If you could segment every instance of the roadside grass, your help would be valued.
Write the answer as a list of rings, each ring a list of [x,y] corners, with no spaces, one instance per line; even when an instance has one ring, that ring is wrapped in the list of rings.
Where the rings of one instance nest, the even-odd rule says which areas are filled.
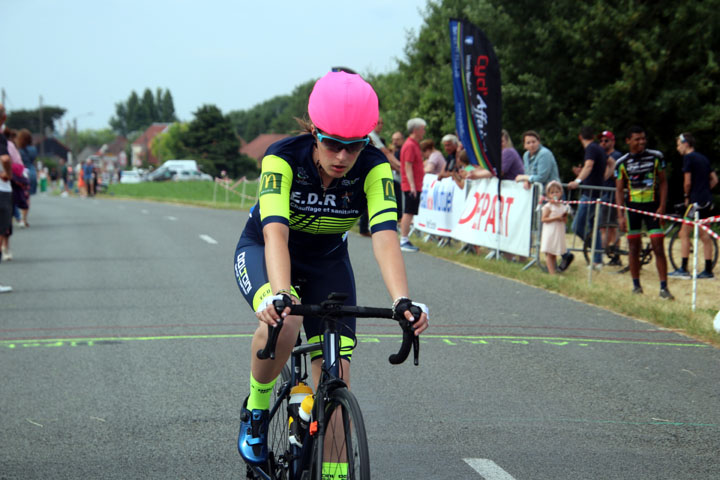
[[[249,209],[255,202],[255,196],[257,188],[257,181],[251,181],[240,185],[234,191],[230,191],[210,181],[192,181],[178,182],[169,181],[167,182],[144,182],[136,184],[120,184],[116,183],[109,185],[108,190],[104,195],[117,198],[157,201],[226,209]]]
[[[720,335],[713,330],[713,320],[720,306],[720,290],[717,280],[698,281],[696,313],[691,311],[691,282],[687,280],[670,279],[669,288],[676,297],[676,301],[665,301],[658,298],[659,284],[654,262],[642,267],[641,278],[645,295],[635,295],[631,294],[632,282],[628,273],[618,274],[616,269],[606,267],[600,273],[593,273],[592,284],[588,284],[588,276],[584,258],[576,252],[575,261],[567,271],[557,275],[549,275],[536,266],[523,271],[524,263],[503,260],[485,259],[486,249],[482,249],[479,255],[458,252],[461,246],[460,242],[453,242],[452,246],[438,247],[435,243],[414,239],[414,243],[422,252],[489,273],[516,280],[523,283],[550,291],[656,325],[720,347]],[[229,192],[211,182],[145,182],[137,184],[112,184],[103,196],[108,197],[175,203],[225,209],[249,209],[253,204],[258,182],[251,182],[245,185],[245,192],[251,199]],[[568,235],[568,246],[572,240]]]

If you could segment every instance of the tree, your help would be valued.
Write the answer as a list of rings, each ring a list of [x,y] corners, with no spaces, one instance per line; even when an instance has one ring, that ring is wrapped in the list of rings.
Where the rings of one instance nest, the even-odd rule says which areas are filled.
[[[132,132],[143,131],[153,123],[159,122],[166,123],[170,123],[176,121],[174,106],[172,96],[167,88],[164,93],[159,87],[155,97],[150,89],[146,88],[141,99],[134,90],[125,102],[116,103],[116,115],[110,119],[110,126],[118,133],[125,136]]]
[[[8,112],[8,117],[6,123],[9,128],[20,130],[24,128],[29,130],[34,133],[44,133],[46,129],[51,132],[55,132],[55,122],[64,116],[66,110],[65,108],[54,106],[42,106],[42,124],[44,128],[40,127],[40,109],[24,110],[16,110]]]
[[[168,130],[154,138],[152,144],[152,154],[161,162],[172,159],[179,159],[190,157],[189,151],[183,142],[183,138],[189,130],[189,124],[177,122],[169,126]]]
[[[541,133],[544,144],[552,149],[558,159],[563,177],[571,176],[570,167],[583,159],[577,132],[582,125],[589,124],[598,130],[609,129],[617,133],[619,149],[623,148],[624,130],[638,122],[648,130],[649,146],[663,150],[668,157],[674,156],[674,138],[680,131],[689,130],[695,133],[703,150],[716,158],[720,152],[720,138],[716,133],[720,126],[720,69],[715,51],[720,51],[720,34],[714,27],[720,19],[720,0],[679,4],[665,0],[653,2],[543,0],[506,2],[499,0],[444,0],[428,2],[424,14],[424,23],[417,36],[411,36],[396,72],[370,77],[378,92],[387,127],[404,130],[404,121],[416,115],[428,120],[427,136],[437,140],[444,134],[455,130],[450,64],[448,21],[451,17],[466,18],[482,29],[493,43],[500,62],[503,86],[503,125],[517,141],[524,130],[535,129]]]
[[[233,177],[256,174],[255,162],[246,157],[242,158],[239,153],[240,143],[230,119],[222,114],[219,108],[214,105],[204,105],[194,112],[195,117],[190,123],[187,131],[182,134],[182,142],[187,149],[188,155],[198,160],[203,169],[209,173],[217,175],[223,170],[227,171]]]

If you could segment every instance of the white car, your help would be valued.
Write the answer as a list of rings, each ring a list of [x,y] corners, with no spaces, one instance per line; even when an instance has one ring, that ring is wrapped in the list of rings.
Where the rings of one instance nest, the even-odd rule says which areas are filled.
[[[175,174],[173,178],[176,181],[212,181],[213,179],[212,175],[207,174],[195,169],[178,169]]]
[[[125,170],[121,172],[120,184],[135,184],[140,183],[144,181],[144,179],[140,172],[136,170]]]

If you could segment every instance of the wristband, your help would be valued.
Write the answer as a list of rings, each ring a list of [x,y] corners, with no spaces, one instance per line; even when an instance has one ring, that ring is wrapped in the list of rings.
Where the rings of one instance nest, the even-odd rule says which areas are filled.
[[[293,293],[288,289],[280,289],[275,293],[276,297],[278,295],[285,294],[289,295],[293,295]]]
[[[575,180],[576,183],[580,184],[582,183],[582,179],[579,177],[578,176]]]

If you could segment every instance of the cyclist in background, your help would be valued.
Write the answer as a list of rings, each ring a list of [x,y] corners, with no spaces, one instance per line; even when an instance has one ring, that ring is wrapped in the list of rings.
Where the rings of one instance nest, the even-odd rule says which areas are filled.
[[[712,218],[714,209],[713,196],[711,191],[718,183],[718,178],[707,157],[700,153],[695,151],[696,142],[694,136],[690,133],[681,133],[676,140],[676,149],[683,157],[683,168],[684,180],[683,185],[686,210],[684,217],[688,220],[694,220],[694,206],[697,205],[699,219]],[[688,266],[690,246],[690,232],[694,226],[689,224],[683,224],[680,231],[682,263],[681,267],[668,275],[681,278],[691,278]],[[705,269],[697,275],[697,279],[710,279],[714,277],[712,270],[712,260],[713,248],[711,239],[707,232],[700,229],[700,238],[703,243],[705,263]]]
[[[378,122],[378,98],[372,87],[358,75],[341,72],[330,72],[317,81],[309,97],[307,133],[279,141],[268,148],[263,160],[258,204],[253,207],[235,252],[235,272],[238,286],[260,321],[252,341],[251,358],[250,393],[242,407],[238,449],[244,460],[252,464],[264,463],[268,456],[267,439],[268,411],[272,389],[295,344],[302,324],[309,342],[320,341],[322,325],[320,318],[289,316],[289,305],[301,303],[301,298],[293,285],[301,284],[302,301],[308,304],[319,304],[332,292],[348,292],[347,305],[356,305],[355,283],[347,246],[347,233],[367,207],[374,254],[387,289],[394,302],[393,309],[415,323],[415,334],[419,336],[428,326],[427,307],[417,304],[424,312],[415,320],[409,311],[411,303],[404,263],[397,234],[396,201],[390,164],[383,153],[369,143],[369,134]],[[259,360],[255,353],[267,344],[267,325],[275,326],[279,317],[272,303],[281,299],[286,306],[282,314],[284,324],[277,343],[275,359]],[[341,346],[355,343],[355,318],[343,318],[338,328],[342,336]],[[350,350],[341,351],[341,375],[349,386]],[[321,357],[312,360],[312,374],[316,387],[320,375]]]
[[[638,126],[633,126],[628,131],[626,142],[629,147],[629,152],[618,159],[616,163],[616,204],[622,207],[625,203],[625,190],[627,184],[628,194],[628,208],[651,213],[664,214],[667,200],[667,181],[664,173],[665,163],[663,155],[660,151],[646,149],[647,138],[644,129]],[[640,283],[640,263],[639,254],[641,246],[642,228],[644,222],[650,237],[660,281],[660,298],[673,300],[674,298],[667,288],[667,263],[664,251],[664,233],[657,218],[639,213],[618,209],[618,221],[621,232],[626,230],[629,247],[629,263],[633,284],[633,294],[642,294],[643,290]]]

